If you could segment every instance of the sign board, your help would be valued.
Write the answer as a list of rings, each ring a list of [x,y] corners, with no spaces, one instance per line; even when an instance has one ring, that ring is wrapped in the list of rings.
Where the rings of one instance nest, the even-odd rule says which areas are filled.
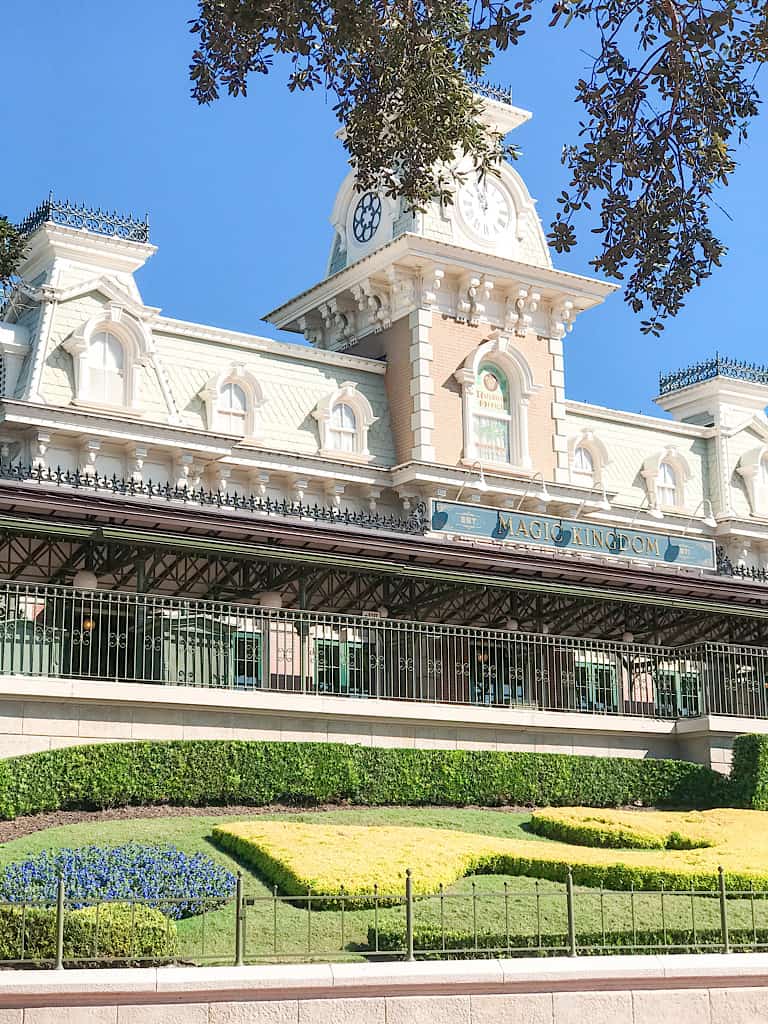
[[[525,513],[490,507],[464,504],[451,501],[433,500],[431,504],[430,529],[434,531],[569,551],[579,551],[628,558],[669,565],[678,565],[710,570],[716,570],[715,544],[711,540],[643,530],[630,529],[588,521]]]

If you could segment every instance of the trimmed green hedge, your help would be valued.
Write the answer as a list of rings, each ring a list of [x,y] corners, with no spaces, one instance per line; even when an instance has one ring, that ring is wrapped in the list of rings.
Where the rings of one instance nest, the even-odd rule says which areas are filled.
[[[558,956],[568,949],[568,936],[564,933],[544,933],[540,935],[479,932],[476,940],[473,932],[450,930],[443,931],[438,927],[417,927],[414,932],[414,950],[420,959],[437,959],[494,958],[504,954],[530,955],[533,949],[543,956]],[[722,932],[716,929],[689,929],[669,928],[665,930],[638,929],[634,931],[577,932],[577,944],[581,955],[588,949],[590,954],[660,953],[666,949],[689,953],[716,952],[722,950]],[[378,939],[374,928],[369,926],[368,943],[370,948],[382,952],[402,952],[405,948],[405,933],[400,927],[378,928]],[[768,944],[768,929],[732,929],[728,935],[732,951],[748,951]]]
[[[129,742],[64,748],[0,760],[0,817],[7,819],[59,809],[88,809],[155,804],[200,805],[246,804],[260,806],[276,803],[306,805],[341,802],[363,805],[450,805],[616,806],[633,805],[705,808],[727,804],[728,781],[707,767],[682,761],[487,751],[391,749],[324,743],[201,740],[195,741]]]
[[[731,774],[732,801],[737,806],[758,810],[768,810],[768,735],[747,734],[736,738],[733,747],[733,760]]]
[[[158,910],[140,905],[132,906],[124,902],[65,911],[64,920],[64,955],[66,960],[117,960],[121,961],[174,959],[179,953],[176,924]],[[56,947],[56,913],[54,908],[18,907],[4,903],[0,908],[0,961],[40,960],[54,961]]]

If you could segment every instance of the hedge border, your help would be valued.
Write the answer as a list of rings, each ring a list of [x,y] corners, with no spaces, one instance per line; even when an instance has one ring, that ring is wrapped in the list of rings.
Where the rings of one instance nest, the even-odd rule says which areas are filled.
[[[631,805],[701,808],[728,805],[728,780],[707,767],[683,761],[478,750],[430,750],[279,741],[173,740],[95,744],[61,748],[0,760],[0,819],[45,812],[164,804],[197,806],[235,804],[263,806],[275,803],[304,806],[331,803],[364,805],[523,806],[576,806],[610,807]]]

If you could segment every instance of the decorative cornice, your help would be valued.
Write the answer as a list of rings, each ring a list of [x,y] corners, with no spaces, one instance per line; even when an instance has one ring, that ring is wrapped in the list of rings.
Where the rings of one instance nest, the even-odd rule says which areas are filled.
[[[362,357],[318,349],[294,342],[278,341],[257,336],[196,323],[177,320],[159,315],[153,322],[153,332],[156,336],[187,337],[236,347],[255,352],[262,352],[294,359],[299,358],[303,361],[348,368],[379,375],[386,374],[386,367],[379,361]]]

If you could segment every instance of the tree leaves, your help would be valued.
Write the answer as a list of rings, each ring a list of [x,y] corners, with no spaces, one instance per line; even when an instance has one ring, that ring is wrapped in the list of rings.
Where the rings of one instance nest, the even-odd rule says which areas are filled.
[[[626,282],[626,299],[635,311],[651,310],[641,329],[655,335],[682,308],[686,296],[721,262],[726,250],[708,226],[714,190],[728,182],[735,166],[734,152],[759,108],[753,73],[768,53],[768,4],[759,0],[557,0],[548,19],[553,31],[565,31],[576,21],[593,27],[598,45],[590,77],[576,82],[575,96],[586,112],[577,143],[566,146],[562,156],[571,178],[548,239],[557,252],[567,252],[578,242],[573,217],[595,204],[601,250],[591,263],[597,272]],[[463,155],[480,174],[491,173],[501,160],[517,154],[478,122],[478,104],[466,79],[482,74],[495,52],[519,43],[540,4],[535,0],[474,0],[268,0],[199,0],[199,15],[190,26],[199,41],[190,69],[195,99],[212,103],[224,88],[230,95],[246,95],[250,75],[268,73],[277,55],[290,62],[289,90],[324,88],[335,96],[335,112],[344,129],[344,140],[362,189],[377,189],[420,209],[435,198],[449,203],[458,182],[449,169]]]
[[[0,216],[0,295],[3,288],[9,284],[23,256],[25,248],[24,241],[15,227],[10,223],[6,217]]]

